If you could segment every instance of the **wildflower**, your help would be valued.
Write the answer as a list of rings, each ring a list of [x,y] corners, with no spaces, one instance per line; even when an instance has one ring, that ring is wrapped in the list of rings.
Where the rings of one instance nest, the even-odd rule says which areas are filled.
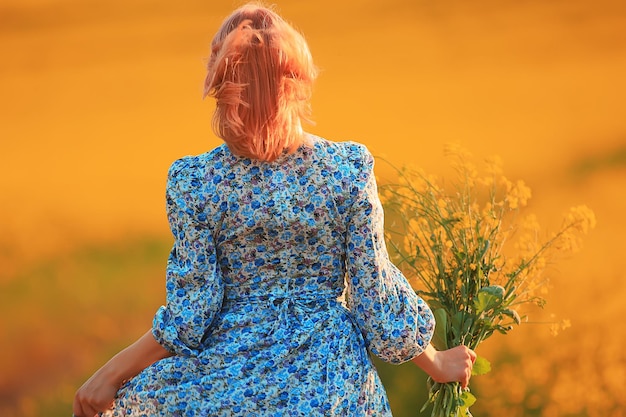
[[[496,155],[492,155],[494,156],[487,157],[485,160],[486,172],[491,176],[501,176],[503,172],[503,163],[502,158]]]
[[[471,154],[457,145],[447,145],[445,152],[457,174],[457,182],[445,182],[452,187],[443,188],[441,180],[416,169],[399,169],[400,177],[398,183],[381,186],[387,209],[403,220],[400,229],[388,234],[396,263],[434,309],[437,319],[438,348],[443,349],[463,344],[473,349],[495,333],[507,333],[527,316],[520,310],[529,304],[543,306],[549,289],[549,281],[544,271],[556,254],[578,249],[582,242],[581,235],[588,233],[595,225],[596,220],[592,210],[585,206],[574,207],[565,214],[562,227],[546,239],[542,237],[540,224],[536,216],[517,217],[518,212],[526,206],[533,193],[523,180],[512,181],[504,176],[500,157],[486,159],[485,172],[481,178],[474,165],[470,162]],[[459,415],[471,416],[468,409],[457,406],[472,394],[461,390],[458,384],[432,384],[429,400],[434,404],[432,417]],[[569,320],[550,325],[550,332],[555,333],[570,326]],[[403,234],[402,245],[393,245],[393,239]],[[453,404],[446,409],[440,404]]]
[[[570,224],[583,234],[587,234],[590,230],[594,228],[596,224],[596,220],[594,212],[585,205],[580,206],[572,207],[565,217],[565,223]]]
[[[514,184],[507,180],[506,185],[508,190],[508,194],[505,200],[508,204],[510,209],[517,209],[526,205],[531,196],[531,191],[529,187],[527,187],[523,181],[519,180]]]
[[[552,336],[557,336],[560,332],[561,331],[571,327],[571,322],[569,319],[565,319],[559,322],[554,322],[550,323],[550,332]],[[552,313],[551,318],[554,319],[554,315]]]

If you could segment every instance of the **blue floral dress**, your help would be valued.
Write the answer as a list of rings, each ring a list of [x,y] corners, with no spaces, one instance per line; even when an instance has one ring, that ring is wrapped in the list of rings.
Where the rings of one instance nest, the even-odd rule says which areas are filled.
[[[307,144],[271,163],[236,157],[223,145],[203,155],[181,158],[170,167],[167,188],[167,213],[175,241],[168,261],[166,278],[167,300],[154,316],[153,333],[158,342],[176,355],[154,363],[122,386],[108,416],[148,415],[193,416],[391,416],[390,408],[382,385],[367,351],[398,365],[420,354],[430,341],[435,323],[429,307],[417,296],[399,270],[389,261],[383,237],[383,211],[378,197],[371,153],[362,145],[351,142],[331,142],[311,135]]]

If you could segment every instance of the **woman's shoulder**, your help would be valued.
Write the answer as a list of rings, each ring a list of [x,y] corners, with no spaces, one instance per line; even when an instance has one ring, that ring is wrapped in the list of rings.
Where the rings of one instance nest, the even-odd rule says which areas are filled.
[[[168,175],[171,177],[178,176],[192,175],[206,171],[207,168],[219,168],[223,166],[226,159],[233,156],[225,144],[223,144],[211,150],[200,154],[184,156],[175,160],[170,166]]]
[[[322,138],[314,135],[312,141],[316,154],[330,165],[340,170],[346,170],[358,172],[367,172],[373,169],[374,163],[374,158],[367,146],[362,143],[354,141],[345,141],[337,142]]]
[[[323,156],[327,156],[336,163],[341,162],[346,162],[358,165],[369,165],[373,164],[373,156],[365,144],[355,141],[333,141],[320,137],[314,135],[310,135],[312,144],[317,153]]]

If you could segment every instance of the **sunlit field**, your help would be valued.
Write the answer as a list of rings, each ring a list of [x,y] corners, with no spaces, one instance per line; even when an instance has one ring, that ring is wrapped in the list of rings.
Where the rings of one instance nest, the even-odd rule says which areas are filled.
[[[398,165],[409,163],[445,176],[443,144],[456,141],[472,152],[477,161],[494,154],[501,156],[508,177],[524,180],[534,192],[528,207],[546,228],[557,227],[563,210],[584,203],[595,211],[598,223],[580,252],[552,265],[546,309],[532,312],[530,320],[506,336],[494,336],[479,349],[493,363],[492,373],[472,379],[472,390],[480,399],[472,409],[474,416],[624,416],[626,376],[626,258],[623,254],[626,231],[626,22],[626,3],[618,0],[432,2],[417,0],[278,2],[278,10],[305,34],[321,73],[315,89],[313,107],[316,124],[307,130],[332,140],[356,140],[367,145],[374,154]],[[209,129],[213,103],[200,97],[210,39],[224,16],[242,2],[225,1],[5,0],[0,4],[0,315],[0,416],[69,416],[74,390],[105,360],[149,328],[152,316],[164,299],[164,266],[171,241],[164,211],[165,174],[170,163],[179,156],[203,152],[221,143]],[[424,376],[411,363],[397,367],[379,364],[395,416],[417,416],[426,394]],[[569,319],[572,325],[553,336],[549,323]],[[381,162],[376,169],[381,183],[394,177]]]

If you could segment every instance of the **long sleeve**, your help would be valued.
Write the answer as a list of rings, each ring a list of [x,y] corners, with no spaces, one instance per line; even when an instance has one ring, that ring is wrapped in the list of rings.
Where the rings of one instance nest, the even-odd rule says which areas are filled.
[[[401,363],[409,360],[420,354],[429,344],[434,328],[434,318],[427,304],[417,295],[403,275],[389,259],[384,239],[383,209],[378,196],[376,181],[373,171],[374,159],[365,147],[360,147],[360,154],[356,164],[359,169],[359,183],[353,185],[354,200],[349,214],[347,236],[348,304],[371,352],[386,362]]]
[[[167,264],[166,277],[166,304],[158,309],[154,318],[152,331],[155,338],[160,344],[173,353],[187,355],[195,355],[201,346],[203,336],[221,307],[224,293],[224,287],[217,263],[214,239],[202,202],[198,200],[198,189],[202,184],[198,177],[198,167],[194,167],[189,157],[174,162],[169,170],[166,193],[167,214],[174,242]]]

